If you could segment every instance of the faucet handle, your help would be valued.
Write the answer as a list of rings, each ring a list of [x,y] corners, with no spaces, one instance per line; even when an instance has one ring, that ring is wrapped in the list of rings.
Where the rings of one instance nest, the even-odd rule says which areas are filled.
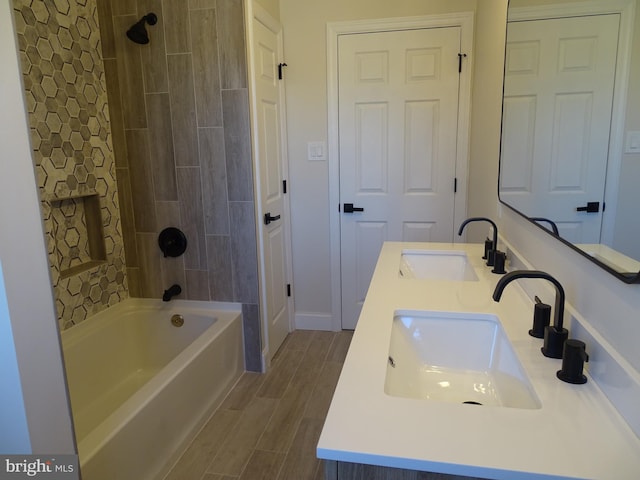
[[[489,255],[489,252],[493,250],[494,248],[492,240],[487,237],[485,240],[484,245],[484,255],[481,259],[487,260]]]
[[[547,304],[540,301],[537,301],[534,307],[534,311],[533,326],[531,330],[530,329],[528,334],[536,338],[544,338],[544,334],[545,328],[550,325],[551,311],[551,306]],[[536,296],[536,300],[540,300],[537,298]]]
[[[573,339],[568,339],[565,343],[563,350],[563,354],[562,369],[557,372],[557,376],[559,379],[568,383],[577,384],[583,384],[587,382],[587,378],[583,373],[584,362],[588,362],[589,357],[586,351],[586,346],[584,342]]]
[[[554,326],[547,326],[544,330],[544,343],[541,349],[544,356],[551,358],[556,358],[558,359],[563,358],[563,351],[564,345],[568,337],[568,330],[565,328],[557,328]]]
[[[506,257],[506,253],[498,250],[493,250],[494,263],[494,267],[491,271],[496,274],[506,274],[505,267]]]

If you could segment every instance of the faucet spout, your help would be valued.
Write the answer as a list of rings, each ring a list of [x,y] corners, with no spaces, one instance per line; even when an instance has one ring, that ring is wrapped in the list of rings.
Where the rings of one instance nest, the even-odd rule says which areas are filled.
[[[174,296],[178,295],[182,292],[182,288],[178,284],[174,284],[168,289],[164,291],[162,299],[165,303],[171,300]]]
[[[555,286],[556,290],[553,327],[545,327],[544,347],[542,349],[543,355],[554,358],[562,358],[562,350],[564,342],[568,336],[568,331],[563,326],[565,295],[564,289],[558,280],[546,272],[533,270],[517,270],[506,274],[498,280],[492,297],[494,301],[499,302],[506,286],[513,281],[522,278],[539,278],[548,280]]]
[[[540,278],[545,279],[554,284],[556,291],[554,314],[554,326],[558,329],[562,329],[563,325],[565,294],[563,287],[555,278],[546,272],[533,270],[517,270],[506,274],[500,278],[496,285],[493,295],[493,300],[497,302],[500,300],[504,288],[512,281],[521,278]]]
[[[488,266],[494,266],[494,252],[498,250],[497,243],[498,232],[497,225],[491,219],[484,217],[471,217],[462,222],[459,228],[458,233],[459,236],[462,235],[464,229],[466,225],[472,222],[485,221],[491,224],[493,228],[493,235],[491,248],[488,252],[485,251]],[[485,243],[485,250],[487,247]]]

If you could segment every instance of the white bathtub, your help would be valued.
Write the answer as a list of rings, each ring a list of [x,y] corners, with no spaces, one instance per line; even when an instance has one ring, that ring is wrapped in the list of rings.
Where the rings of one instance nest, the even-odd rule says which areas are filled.
[[[173,300],[167,303],[150,299],[129,299],[62,333],[62,341],[83,480],[156,480],[161,479],[243,372],[243,351],[241,310],[238,304]],[[171,317],[178,313],[185,319],[182,327],[172,326]]]

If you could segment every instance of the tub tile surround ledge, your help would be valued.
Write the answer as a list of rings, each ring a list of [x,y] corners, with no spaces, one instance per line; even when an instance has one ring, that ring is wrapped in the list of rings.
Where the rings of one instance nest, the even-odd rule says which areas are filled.
[[[533,315],[533,302],[516,281],[504,290],[500,303],[493,302],[492,294],[500,275],[493,274],[481,258],[484,249],[479,244],[389,243],[383,247],[317,448],[318,457],[327,461],[328,465],[345,462],[455,475],[508,480],[554,478],[635,479],[640,471],[640,439],[607,397],[601,384],[607,377],[597,359],[603,357],[599,352],[608,348],[567,304],[566,326],[570,329],[570,338],[580,338],[588,331],[587,351],[592,357],[592,364],[586,364],[588,381],[585,385],[571,385],[555,378],[562,361],[544,357],[540,351],[543,341],[529,336]],[[505,332],[532,384],[541,406],[537,409],[477,406],[395,397],[384,392],[392,323],[395,312],[400,310],[486,313],[498,316]],[[464,250],[479,279],[475,282],[401,279],[397,274],[403,249]],[[545,281],[537,280],[536,286],[547,288]],[[514,265],[519,263],[510,250]],[[615,352],[607,352],[615,360]],[[588,369],[595,367],[593,375]]]

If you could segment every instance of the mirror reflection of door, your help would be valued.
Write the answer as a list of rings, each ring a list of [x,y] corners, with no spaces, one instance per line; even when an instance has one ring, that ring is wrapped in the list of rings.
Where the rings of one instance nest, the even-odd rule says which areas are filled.
[[[590,16],[512,22],[508,23],[508,38],[506,59],[500,194],[501,199],[531,217],[540,217],[553,220],[561,237],[573,243],[599,243],[601,229],[615,77],[619,20],[619,15],[594,15]],[[578,211],[593,202],[599,202],[598,212]]]

